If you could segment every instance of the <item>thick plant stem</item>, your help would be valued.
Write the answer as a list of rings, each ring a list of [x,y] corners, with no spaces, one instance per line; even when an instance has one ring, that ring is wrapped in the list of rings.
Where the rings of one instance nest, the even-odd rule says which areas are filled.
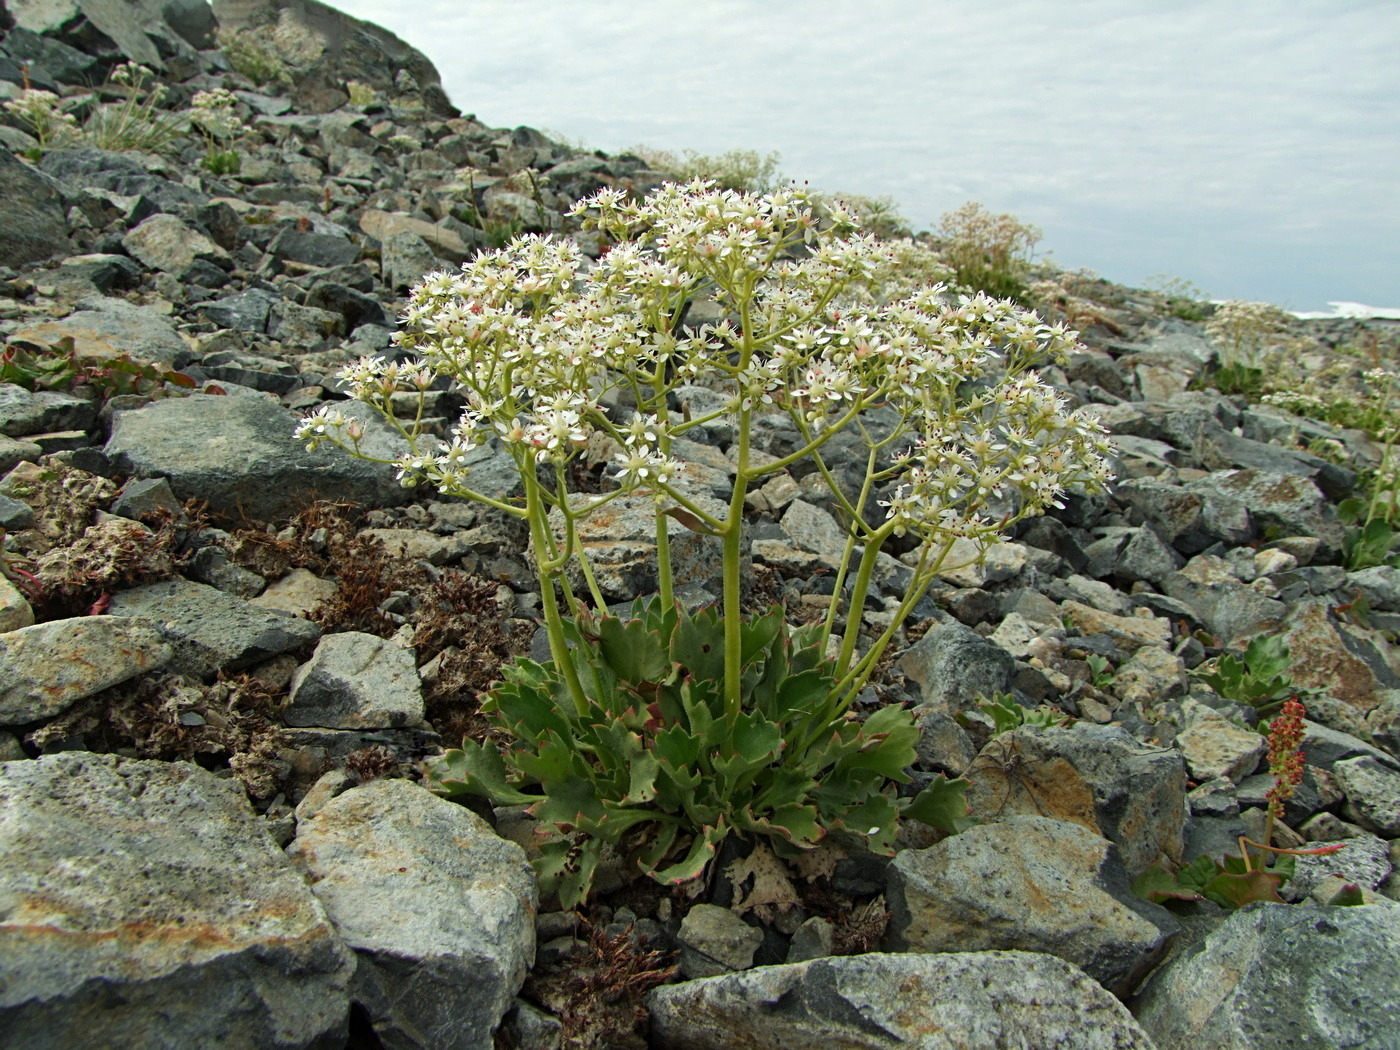
[[[671,609],[674,604],[672,569],[669,549],[668,518],[659,507],[655,515],[658,587],[661,604],[664,609]]]
[[[563,624],[554,590],[556,578],[561,575],[562,560],[552,557],[552,540],[547,519],[547,511],[539,490],[539,483],[532,471],[522,470],[521,475],[525,492],[527,514],[541,586],[541,605],[553,662],[567,684],[577,714],[581,717],[588,712],[588,701],[564,635]]]

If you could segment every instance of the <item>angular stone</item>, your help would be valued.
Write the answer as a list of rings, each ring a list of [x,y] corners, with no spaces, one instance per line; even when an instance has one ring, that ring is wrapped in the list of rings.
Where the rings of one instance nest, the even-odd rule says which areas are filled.
[[[779,523],[796,548],[816,554],[829,569],[838,569],[844,551],[847,535],[832,516],[825,511],[799,499],[791,502]]]
[[[947,623],[932,629],[900,658],[898,667],[905,675],[919,685],[924,703],[941,710],[954,710],[964,706],[978,697],[988,697],[1009,690],[1014,673],[1014,661],[1010,654],[959,623]]]
[[[763,942],[763,930],[747,923],[730,909],[702,903],[692,907],[682,922],[677,938],[681,951],[680,965],[683,975],[690,979],[716,976],[724,973],[746,969],[752,966],[754,954]]]
[[[1165,909],[1136,898],[1112,844],[1079,825],[1036,816],[1022,816],[969,829],[924,850],[901,850],[889,867],[890,944],[902,950],[928,953],[997,950],[1022,950],[1048,953],[1073,963],[1121,998],[1129,994],[1165,951],[1180,927]]]
[[[603,595],[610,602],[626,602],[657,591],[655,504],[648,494],[640,493],[616,498],[598,511],[583,518],[577,525],[578,541],[587,554]],[[692,531],[673,521],[668,526],[669,549],[675,586],[697,584],[714,594],[722,593],[722,544],[718,538]],[[696,494],[691,499],[709,514],[723,519],[728,508],[716,500]],[[576,562],[571,562],[567,573],[576,593],[584,593],[585,583]],[[563,539],[562,516],[555,512],[549,517],[558,538]]]
[[[1305,536],[1322,540],[1322,550],[1334,554],[1340,551],[1344,530],[1337,518],[1333,504],[1308,477],[1268,470],[1243,469],[1220,471],[1209,476],[1210,484],[1221,491],[1234,494],[1247,506],[1255,527],[1262,532],[1271,530],[1282,536]],[[1192,486],[1198,492],[1206,483],[1207,479],[1201,479]]]
[[[1296,902],[1306,899],[1331,878],[1340,877],[1365,889],[1379,889],[1393,869],[1387,840],[1363,832],[1342,840],[1343,848],[1332,854],[1295,856],[1295,874],[1280,890],[1280,895],[1287,901]],[[1317,840],[1309,838],[1306,849],[1336,844],[1336,840]]]
[[[317,640],[321,629],[307,621],[261,609],[209,586],[182,579],[154,583],[115,594],[108,608],[113,615],[144,619],[174,648],[169,662],[172,670],[198,677],[206,677],[218,671],[236,671]]]
[[[1238,727],[1223,718],[1202,718],[1177,737],[1177,746],[1181,749],[1192,777],[1199,781],[1222,777],[1235,783],[1254,772],[1267,749],[1267,740],[1257,732]]]
[[[776,966],[656,988],[647,997],[653,1045],[675,1050],[734,1050],[761,1047],[783,1050],[966,1050],[985,1047],[1031,1048],[1072,1047],[1076,1050],[1156,1050],[1123,1005],[1077,967],[1050,955],[1011,950],[946,954],[867,954]]]
[[[0,149],[0,265],[18,267],[28,263],[71,252],[72,246],[68,239],[62,197],[53,182],[16,157],[9,149]]]
[[[60,320],[41,322],[10,333],[9,339],[55,347],[63,338],[72,338],[78,359],[88,361],[100,361],[125,354],[140,362],[154,362],[166,367],[180,367],[190,358],[190,349],[172,325],[169,318],[153,306],[138,306],[117,298],[86,299],[81,309]]]
[[[404,214],[392,213],[368,207],[361,215],[360,228],[371,237],[383,241],[397,234],[408,233],[420,238],[437,258],[460,264],[472,255],[475,248],[454,231],[427,221]]]
[[[344,1045],[354,959],[328,922],[325,910],[256,817],[238,785],[186,762],[139,761],[78,751],[0,765],[0,957],[0,1028],[7,1046],[106,1050],[113,1047],[275,1047],[325,1050]]]
[[[260,397],[193,396],[160,400],[134,410],[114,412],[112,434],[104,450],[120,472],[147,477],[165,476],[178,497],[207,499],[212,513],[232,519],[277,520],[292,516],[317,498],[340,499],[375,505],[403,503],[406,491],[395,482],[393,469],[354,458],[340,449],[324,447],[311,453],[293,435],[297,419],[274,401]]]
[[[497,836],[486,822],[465,807],[451,803],[406,780],[376,780],[330,799],[300,824],[289,854],[309,876],[313,890],[339,933],[359,959],[351,994],[365,1007],[384,1046],[426,1050],[491,1050],[493,1033],[522,984],[535,952],[536,879],[521,848]]]
[[[962,587],[978,587],[1011,579],[1024,569],[1028,559],[1026,548],[1019,543],[994,543],[984,548],[973,541],[959,538],[955,540],[938,573],[939,578]]]
[[[1332,612],[1330,603],[1324,599],[1309,599],[1297,604],[1290,612],[1284,636],[1290,651],[1292,677],[1296,685],[1315,687],[1363,712],[1373,709],[1381,702],[1384,691],[1400,687],[1400,680],[1375,646],[1363,637],[1359,629],[1340,623]]]
[[[33,625],[35,621],[33,610],[25,596],[20,590],[8,577],[0,575],[0,634],[16,631]]]
[[[1167,619],[1150,615],[1144,616],[1118,616],[1103,612],[1072,600],[1067,600],[1061,604],[1066,615],[1074,625],[1087,634],[1106,634],[1117,645],[1129,651],[1148,645],[1166,647],[1170,642],[1171,626]]]
[[[423,724],[424,702],[413,651],[376,636],[358,632],[342,632],[322,637],[311,660],[297,669],[291,683],[288,705],[282,713],[286,725],[343,729],[408,727]]]
[[[272,583],[257,597],[249,603],[260,608],[288,613],[292,615],[306,617],[319,605],[327,601],[335,594],[337,587],[336,582],[321,579],[305,568],[294,569],[284,577]]]
[[[232,260],[226,251],[206,236],[174,215],[158,214],[147,219],[124,236],[122,243],[129,253],[148,268],[163,271],[179,278],[185,277],[198,260],[224,268],[232,268]]]
[[[1367,830],[1388,838],[1400,838],[1400,773],[1369,756],[1360,756],[1335,763],[1330,769],[1348,798],[1343,812],[1347,817]]]
[[[1018,815],[1040,815],[1077,824],[1114,842],[1130,878],[1138,876],[1157,860],[1179,861],[1182,855],[1185,812],[1186,771],[1179,751],[1145,746],[1120,726],[1101,726],[1080,722],[1068,727],[1024,727],[996,736],[986,745],[966,773],[972,784],[966,795],[972,815],[988,821]]]
[[[1262,902],[1229,914],[1222,925],[1156,973],[1134,1003],[1134,1013],[1160,1050],[1198,1050],[1204,1046],[1224,1050],[1301,1050],[1308,1047],[1384,1047],[1394,1044],[1395,1018],[1400,1015],[1400,972],[1393,963],[1400,954],[1400,909],[1377,905],[1341,908],[1321,908]]]
[[[22,725],[51,718],[84,697],[165,665],[174,653],[152,626],[124,615],[76,617],[29,626],[0,636],[0,725]]]

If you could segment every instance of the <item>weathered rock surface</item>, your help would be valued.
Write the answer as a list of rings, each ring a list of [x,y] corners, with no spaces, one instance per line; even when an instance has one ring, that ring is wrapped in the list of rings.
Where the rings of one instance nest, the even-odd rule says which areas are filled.
[[[1038,815],[1075,823],[1114,842],[1130,877],[1136,877],[1158,859],[1179,860],[1182,854],[1186,773],[1179,750],[1143,745],[1121,728],[1080,723],[1070,727],[1024,727],[999,735],[989,742],[966,772],[971,785],[966,795],[971,813],[983,820],[997,820],[1019,815]]]
[[[945,954],[872,954],[769,967],[658,988],[647,997],[655,1043],[679,1050],[827,1050],[837,1046],[899,1050],[961,1050],[972,1047],[1074,1047],[1084,1050],[1151,1050],[1152,1042],[1119,1002],[1078,968],[1052,956],[1016,951],[976,951]]]
[[[53,717],[81,699],[140,674],[160,669],[172,658],[173,650],[156,629],[136,618],[114,615],[57,620],[25,627],[0,636],[0,725],[22,725]]]
[[[328,447],[311,454],[292,435],[296,418],[272,401],[259,398],[195,396],[157,401],[139,409],[116,413],[105,453],[123,472],[139,476],[165,476],[178,497],[207,499],[211,512],[236,519],[242,514],[268,520],[288,517],[318,498],[352,499],[375,504],[396,504],[405,498],[390,469],[352,458],[340,450]]]
[[[260,825],[236,785],[188,763],[163,763],[73,752],[0,765],[0,964],[0,1027],[7,1047],[142,1048],[157,1046],[338,1047],[344,1044],[353,958],[332,927],[324,908]]]
[[[288,725],[348,729],[416,726],[423,722],[424,704],[413,651],[378,637],[358,632],[343,632],[322,638],[310,660],[298,669],[291,682],[288,706],[282,716]]]
[[[335,928],[358,958],[352,995],[366,1009],[384,1046],[428,1050],[490,1050],[492,1033],[511,1004],[534,957],[535,877],[519,847],[498,837],[480,817],[405,780],[377,780],[332,798],[301,822],[289,855],[301,866]]]
[[[1134,1013],[1161,1050],[1195,1050],[1203,1045],[1228,1050],[1253,1050],[1265,1046],[1286,1050],[1318,1046],[1386,1046],[1394,1044],[1396,1016],[1400,1016],[1400,975],[1390,963],[1400,951],[1400,909],[1381,905],[1340,908],[1325,908],[1259,903],[1232,914],[1219,929],[1156,973],[1133,1005]]]
[[[929,953],[1015,949],[1045,952],[1072,962],[1120,997],[1127,997],[1165,951],[1179,927],[1166,910],[1136,898],[1112,844],[1076,824],[1039,817],[1012,817],[1001,823],[978,826],[924,849],[899,852],[889,867],[890,944],[903,951]]]

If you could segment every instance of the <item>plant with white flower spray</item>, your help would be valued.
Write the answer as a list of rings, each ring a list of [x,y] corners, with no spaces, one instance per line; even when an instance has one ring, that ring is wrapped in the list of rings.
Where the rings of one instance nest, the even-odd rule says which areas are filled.
[[[960,540],[984,548],[1020,520],[1056,505],[1066,487],[1101,488],[1110,478],[1107,441],[1099,425],[1072,411],[1032,370],[1076,345],[1072,334],[986,295],[952,300],[937,285],[885,302],[897,257],[829,205],[824,222],[801,191],[752,197],[700,182],[666,185],[640,202],[606,189],[574,209],[616,243],[590,267],[572,241],[522,237],[451,272],[430,275],[413,291],[398,341],[415,362],[360,361],[344,373],[357,397],[377,407],[412,447],[397,463],[403,481],[486,503],[528,524],[553,660],[517,662],[484,705],[516,739],[508,753],[469,740],[428,770],[438,789],[532,804],[534,816],[565,833],[544,848],[538,867],[567,906],[586,896],[603,842],[612,843],[660,882],[684,882],[701,874],[728,833],[762,837],[781,852],[811,847],[829,832],[843,832],[889,853],[900,813],[952,829],[963,812],[959,783],[938,779],[914,799],[898,798],[891,782],[907,781],[918,733],[908,711],[889,705],[859,722],[851,708],[877,663]],[[745,497],[751,489],[804,460],[824,479],[848,529],[833,600],[824,622],[793,630],[779,608],[747,620],[741,605]],[[579,536],[579,522],[621,496],[640,494],[654,500],[659,596],[634,605],[629,619],[589,614],[564,582],[564,569],[576,562],[595,607],[605,607]],[[733,492],[721,513],[692,493],[672,448],[683,434],[722,421],[732,430]],[[721,604],[692,613],[677,607],[668,536],[677,526],[714,536],[723,552]],[[889,624],[862,648],[861,614],[882,550],[897,535],[917,540],[912,579]],[[394,394],[430,388],[447,376],[467,404],[450,441],[435,440],[391,415]],[[524,499],[501,499],[476,490],[465,464],[474,445],[498,440],[518,466]],[[570,465],[600,433],[616,443],[612,491],[590,496],[569,492]],[[327,408],[302,421],[301,436],[361,451],[353,420]],[[796,431],[796,448],[781,456],[760,454],[756,421],[771,413],[786,416]],[[675,408],[674,393],[682,384],[704,384],[727,395],[719,408],[695,417]],[[863,480],[853,487],[829,456],[839,434],[854,434],[864,452]],[[695,329],[682,324],[690,303],[710,298],[727,319]]]

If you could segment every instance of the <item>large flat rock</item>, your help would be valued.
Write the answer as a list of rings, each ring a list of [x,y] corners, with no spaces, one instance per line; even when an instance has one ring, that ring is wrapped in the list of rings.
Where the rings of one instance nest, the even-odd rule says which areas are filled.
[[[11,1050],[62,1047],[66,1050],[147,1050],[158,1047],[332,1048],[344,1046],[354,959],[330,925],[323,907],[257,819],[237,786],[191,764],[132,760],[71,751],[41,759],[0,763],[0,1044]]]
[[[234,519],[274,520],[292,516],[317,498],[343,500],[378,506],[402,503],[406,492],[396,482],[392,468],[355,458],[337,448],[325,447],[311,453],[293,434],[298,418],[268,398],[195,395],[156,401],[139,409],[114,413],[111,437],[104,450],[121,472],[144,477],[165,476],[178,497],[206,499],[213,514]]]

